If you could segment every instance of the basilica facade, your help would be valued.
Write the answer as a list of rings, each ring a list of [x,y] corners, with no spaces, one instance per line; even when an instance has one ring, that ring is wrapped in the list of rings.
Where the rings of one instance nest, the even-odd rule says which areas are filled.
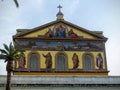
[[[108,76],[107,63],[106,57],[105,44],[107,40],[107,38],[103,36],[103,32],[101,31],[91,31],[76,25],[72,23],[67,21],[63,19],[63,14],[59,8],[59,12],[57,14],[57,18],[56,20],[41,26],[30,29],[17,29],[17,33],[13,37],[13,41],[16,48],[25,50],[23,51],[25,52],[21,52],[21,58],[15,62],[15,69],[13,74],[16,75],[30,75],[53,76]]]

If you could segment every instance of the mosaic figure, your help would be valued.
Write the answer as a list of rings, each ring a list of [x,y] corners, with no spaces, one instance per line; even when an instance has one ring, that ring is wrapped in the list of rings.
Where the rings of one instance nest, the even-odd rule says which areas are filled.
[[[78,35],[74,33],[72,29],[68,32],[68,36],[71,38],[78,38]]]
[[[58,50],[62,51],[66,49],[65,48],[62,42],[58,42],[57,49]]]
[[[45,37],[50,38],[54,36],[54,35],[53,31],[49,28],[49,30],[45,33]]]
[[[73,69],[77,69],[79,65],[79,61],[78,56],[76,53],[74,53],[72,58],[73,64]]]
[[[50,53],[49,51],[49,53],[45,55],[43,53],[43,55],[46,59],[45,63],[46,65],[46,69],[51,69],[52,67],[52,57]]]
[[[23,52],[21,52],[19,63],[19,68],[25,68],[26,62],[25,56]]]
[[[101,54],[99,53],[96,58],[96,64],[99,69],[103,69],[103,60]]]
[[[56,27],[56,31],[55,36],[58,38],[66,38],[66,30],[62,25],[58,25],[60,26]]]

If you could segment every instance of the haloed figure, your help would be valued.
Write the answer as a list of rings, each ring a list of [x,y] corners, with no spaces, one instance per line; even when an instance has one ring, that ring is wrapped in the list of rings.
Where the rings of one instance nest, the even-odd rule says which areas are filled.
[[[25,61],[25,56],[23,52],[21,52],[19,63],[19,68],[25,68],[26,60]]]
[[[96,64],[99,69],[103,69],[103,60],[101,54],[99,53],[96,58]]]
[[[77,69],[79,65],[79,61],[78,56],[76,53],[74,53],[72,58],[73,64],[73,69]]]
[[[46,65],[46,69],[51,69],[52,67],[52,57],[50,53],[49,51],[49,53],[45,55],[43,53],[43,55],[46,59],[45,63]]]

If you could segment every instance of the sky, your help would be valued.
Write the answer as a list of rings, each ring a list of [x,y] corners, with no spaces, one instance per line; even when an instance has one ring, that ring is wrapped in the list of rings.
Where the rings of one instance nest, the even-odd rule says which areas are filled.
[[[56,20],[56,15],[58,12],[58,8],[56,7],[60,4],[63,8],[61,10],[64,15],[64,19],[67,21],[92,31],[103,31],[104,35],[104,36],[108,38],[108,40],[106,43],[106,53],[108,70],[110,71],[109,74],[111,76],[120,76],[120,63],[119,65],[120,59],[120,45],[120,0],[18,0],[20,6],[17,9],[16,7],[13,1],[14,0],[0,0],[0,48],[3,48],[3,43],[6,43],[8,46],[11,41],[12,43],[12,36],[16,34],[16,29],[31,29],[42,25],[50,22]],[[3,60],[0,60],[0,75],[6,75],[6,67],[5,69],[6,62],[5,64]]]

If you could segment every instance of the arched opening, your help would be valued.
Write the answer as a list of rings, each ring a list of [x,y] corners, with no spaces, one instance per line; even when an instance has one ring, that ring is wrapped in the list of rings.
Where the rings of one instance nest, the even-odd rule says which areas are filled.
[[[39,54],[35,53],[31,53],[29,57],[29,70],[32,71],[38,71],[40,67],[39,61],[40,63],[39,58]]]
[[[55,70],[58,71],[63,71],[67,70],[67,65],[68,67],[67,62],[67,56],[63,53],[58,53],[56,56],[56,63]]]
[[[93,57],[89,54],[85,54],[83,57],[83,70],[88,71],[94,70],[93,69]]]

